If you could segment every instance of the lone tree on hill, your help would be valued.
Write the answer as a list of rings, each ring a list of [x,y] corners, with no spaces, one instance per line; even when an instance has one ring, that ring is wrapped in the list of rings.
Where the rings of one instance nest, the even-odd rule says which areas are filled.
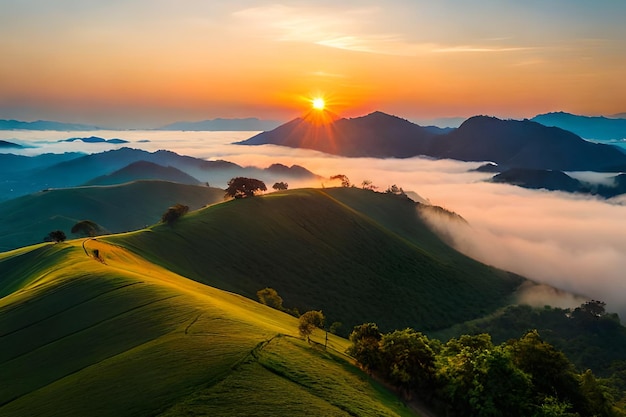
[[[276,182],[272,187],[273,189],[278,191],[283,190],[287,190],[288,188],[288,184],[285,182]]]
[[[49,233],[47,238],[51,241],[52,241],[56,243],[62,242],[66,240],[66,235],[63,231],[59,230],[56,230]]]
[[[170,225],[182,216],[186,214],[189,210],[188,206],[177,203],[173,206],[169,208],[162,216],[161,221]]]
[[[306,337],[307,341],[310,342],[310,336],[316,327],[321,329],[324,327],[324,323],[325,317],[321,311],[308,311],[300,316],[298,326],[299,332],[302,337]]]
[[[96,223],[90,220],[83,220],[76,223],[71,229],[71,233],[75,234],[79,234],[85,236],[93,237],[96,236],[102,232],[102,228]]]
[[[259,192],[268,190],[264,182],[260,180],[251,178],[241,177],[235,177],[230,180],[226,189],[225,198],[231,197],[238,199],[248,197],[252,197]]]
[[[267,287],[263,289],[256,292],[257,296],[260,302],[261,303],[268,306],[281,311],[284,311],[283,303],[283,299],[278,294],[276,290],[272,288]]]

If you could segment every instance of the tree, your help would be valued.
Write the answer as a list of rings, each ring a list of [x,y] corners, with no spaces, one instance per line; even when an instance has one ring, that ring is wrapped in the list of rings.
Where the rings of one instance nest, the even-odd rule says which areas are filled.
[[[344,187],[350,187],[351,185],[349,178],[346,175],[342,174],[338,174],[330,177],[330,180],[338,180],[341,182],[341,186]]]
[[[278,191],[283,190],[287,190],[288,188],[288,184],[285,182],[277,182],[271,187],[275,190]]]
[[[349,339],[353,344],[348,348],[347,353],[352,356],[367,370],[375,370],[379,367],[380,361],[380,348],[379,343],[382,338],[382,334],[375,323],[366,323],[355,327],[349,336]]]
[[[242,177],[236,177],[229,180],[225,195],[226,198],[231,197],[237,199],[248,197],[253,197],[259,192],[267,190],[265,183],[262,181],[257,179]]]
[[[380,353],[383,371],[391,382],[407,390],[417,389],[432,386],[435,379],[435,354],[430,345],[429,339],[421,333],[409,328],[402,330],[397,330],[383,336],[380,342]]]
[[[268,306],[281,311],[285,310],[282,304],[283,300],[278,294],[276,290],[268,287],[261,290],[257,291],[257,296],[260,302],[261,303]]]
[[[364,190],[374,190],[379,187],[374,186],[371,180],[366,179],[364,180],[363,180],[361,185]]]
[[[170,225],[180,218],[180,217],[184,215],[189,211],[189,207],[185,205],[179,204],[177,204],[169,208],[162,216],[161,221]]]
[[[62,242],[66,240],[66,236],[64,232],[60,230],[54,230],[56,231],[51,231],[48,235],[48,239],[56,243]]]
[[[91,237],[96,236],[102,232],[102,228],[96,223],[90,220],[83,220],[76,223],[71,229],[71,233],[78,234]]]
[[[306,338],[309,343],[310,341],[310,336],[315,328],[324,328],[324,323],[325,317],[321,311],[308,311],[300,316],[299,321],[298,329],[301,336]]]

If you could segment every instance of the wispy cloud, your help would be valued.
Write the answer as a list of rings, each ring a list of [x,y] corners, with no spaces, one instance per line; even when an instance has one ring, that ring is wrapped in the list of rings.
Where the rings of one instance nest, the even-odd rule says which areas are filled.
[[[509,38],[500,38],[487,40],[485,45],[447,45],[434,42],[413,42],[401,33],[385,32],[376,32],[372,30],[372,23],[381,11],[377,8],[363,8],[336,10],[309,8],[298,8],[281,5],[269,5],[241,10],[232,14],[237,18],[246,20],[246,24],[255,26],[266,33],[266,35],[277,41],[303,42],[350,51],[390,55],[413,56],[431,53],[492,53],[513,52],[531,49],[527,47],[489,46],[488,44],[494,42],[500,43]]]

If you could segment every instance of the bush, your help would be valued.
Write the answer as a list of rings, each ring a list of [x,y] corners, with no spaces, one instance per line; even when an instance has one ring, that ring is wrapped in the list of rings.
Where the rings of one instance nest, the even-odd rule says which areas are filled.
[[[189,211],[189,207],[185,205],[180,204],[176,204],[168,209],[162,216],[161,221],[164,223],[171,224],[187,213]]]

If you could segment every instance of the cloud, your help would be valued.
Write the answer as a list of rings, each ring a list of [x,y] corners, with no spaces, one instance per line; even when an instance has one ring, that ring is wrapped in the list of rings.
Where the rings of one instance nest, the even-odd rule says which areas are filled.
[[[97,136],[105,138],[120,137],[131,141],[133,146],[149,150],[168,149],[184,154],[210,159],[223,159],[243,165],[266,167],[273,163],[297,164],[325,177],[345,173],[355,185],[368,178],[382,190],[393,184],[416,192],[433,203],[455,212],[467,220],[469,224],[464,226],[429,218],[431,224],[449,236],[457,249],[481,261],[525,276],[538,282],[590,298],[607,301],[607,309],[626,317],[626,219],[624,212],[626,196],[606,200],[564,193],[525,189],[508,185],[485,182],[491,174],[467,171],[482,164],[448,160],[433,160],[422,158],[395,159],[343,158],[314,151],[269,145],[257,146],[231,145],[236,141],[245,139],[252,134],[244,132],[165,132],[120,131],[114,132],[97,132]],[[61,152],[71,150],[94,152],[94,148],[82,149],[78,143],[50,143],[50,141],[67,138],[67,134],[60,132],[15,132],[10,136],[25,143],[37,141],[40,149],[20,150],[25,153]],[[536,303],[545,302],[544,296],[554,298],[550,291],[542,291],[540,287],[523,293]],[[321,187],[323,181],[297,183],[290,181],[290,188],[305,186]],[[578,303],[582,298],[571,297],[566,303]],[[147,143],[137,142],[149,138]],[[564,300],[559,294],[558,303]],[[72,136],[81,135],[73,131]]]

